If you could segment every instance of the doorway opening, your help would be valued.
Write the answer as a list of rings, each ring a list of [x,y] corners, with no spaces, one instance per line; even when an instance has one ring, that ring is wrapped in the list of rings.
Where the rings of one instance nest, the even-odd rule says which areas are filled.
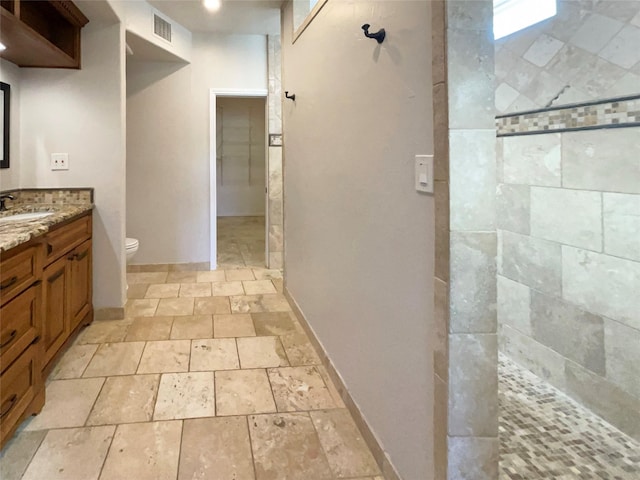
[[[212,92],[211,117],[212,121],[211,140],[212,151],[211,180],[211,268],[263,268],[267,265],[268,253],[267,233],[268,229],[267,134],[267,111],[266,92],[219,92]]]

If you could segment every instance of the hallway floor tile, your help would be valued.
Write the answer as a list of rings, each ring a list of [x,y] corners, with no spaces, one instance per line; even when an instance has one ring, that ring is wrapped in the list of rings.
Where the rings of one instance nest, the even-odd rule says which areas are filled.
[[[281,478],[307,480],[368,479],[383,480],[377,465],[325,372],[308,339],[284,297],[275,290],[282,275],[273,270],[244,268],[204,272],[170,272],[189,275],[129,273],[130,297],[125,320],[95,322],[84,330],[54,369],[47,386],[47,403],[41,415],[27,419],[0,455],[0,479],[5,480],[31,479],[94,480],[161,480],[214,479],[261,480]]]
[[[253,267],[262,268],[266,265],[265,258],[265,216],[260,217],[217,217],[218,265],[222,268],[230,268]],[[226,280],[255,280],[251,270],[236,271],[233,277]]]

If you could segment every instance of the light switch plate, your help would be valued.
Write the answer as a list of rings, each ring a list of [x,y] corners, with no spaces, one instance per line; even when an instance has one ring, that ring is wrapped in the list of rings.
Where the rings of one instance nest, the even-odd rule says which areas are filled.
[[[69,170],[69,164],[68,153],[51,153],[51,170]]]
[[[420,192],[429,193],[434,193],[433,174],[433,155],[415,155],[415,189]]]

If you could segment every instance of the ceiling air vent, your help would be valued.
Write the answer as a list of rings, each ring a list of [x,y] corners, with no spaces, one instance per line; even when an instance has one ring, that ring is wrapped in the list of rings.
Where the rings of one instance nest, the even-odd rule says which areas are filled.
[[[170,42],[171,42],[171,23],[170,23],[154,13],[154,34]]]

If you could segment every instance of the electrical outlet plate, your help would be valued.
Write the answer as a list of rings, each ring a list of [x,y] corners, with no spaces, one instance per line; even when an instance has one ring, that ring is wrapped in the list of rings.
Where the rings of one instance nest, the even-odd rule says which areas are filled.
[[[51,153],[51,170],[69,170],[69,164],[68,153]]]

